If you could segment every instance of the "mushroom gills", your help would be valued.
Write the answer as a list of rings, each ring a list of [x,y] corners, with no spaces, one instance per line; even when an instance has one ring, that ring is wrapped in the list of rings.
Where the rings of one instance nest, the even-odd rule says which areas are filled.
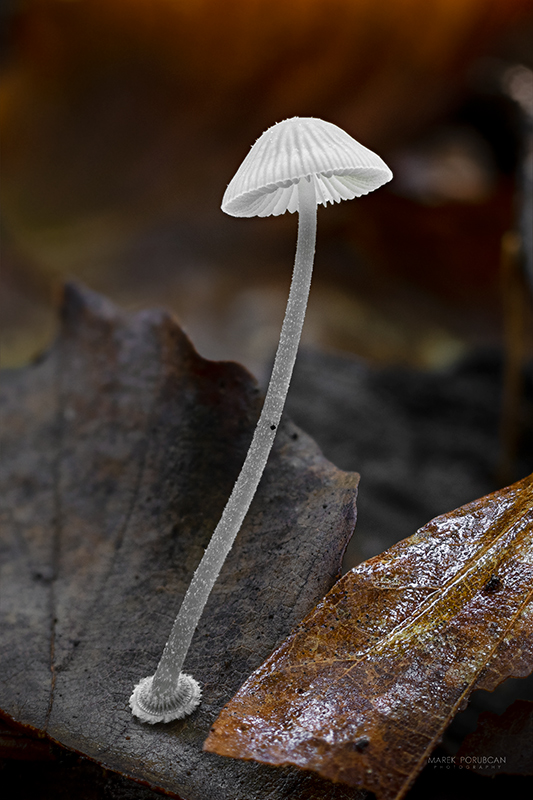
[[[294,214],[298,209],[298,180],[291,182],[285,182],[284,186],[273,186],[265,190],[259,190],[251,192],[236,198],[232,201],[232,211],[236,216],[249,217],[257,216],[261,217],[281,215],[287,211]],[[357,175],[349,174],[350,170],[327,174],[323,173],[309,176],[313,180],[318,204],[337,203],[367,194],[375,189],[375,183],[378,170],[369,168],[365,170],[360,170]]]

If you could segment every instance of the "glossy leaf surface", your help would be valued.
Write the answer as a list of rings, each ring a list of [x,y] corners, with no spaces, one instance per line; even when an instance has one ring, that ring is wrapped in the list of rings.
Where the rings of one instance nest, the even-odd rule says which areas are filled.
[[[272,764],[292,764],[354,787],[369,789],[383,800],[402,797],[422,767],[445,728],[474,688],[492,689],[507,676],[526,676],[533,667],[533,481],[532,477],[431,521],[414,535],[346,574],[301,625],[244,685],[220,715],[204,747],[212,752]]]

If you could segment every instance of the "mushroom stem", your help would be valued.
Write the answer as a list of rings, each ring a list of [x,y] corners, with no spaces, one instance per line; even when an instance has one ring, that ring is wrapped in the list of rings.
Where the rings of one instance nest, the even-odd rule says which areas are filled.
[[[268,459],[282,414],[295,362],[305,315],[311,280],[315,248],[317,211],[313,179],[299,181],[300,204],[297,247],[291,287],[272,373],[262,410],[243,466],[208,546],[187,591],[154,677],[153,688],[155,692],[166,693],[174,688],[194,633],[212,588],[239,531],[256,491]]]
[[[271,377],[261,414],[243,466],[214,533],[188,589],[174,624],[153,679],[145,679],[138,684],[130,700],[133,713],[148,722],[168,721],[184,716],[192,711],[200,701],[200,690],[195,680],[180,673],[196,628],[208,598],[252,501],[268,459],[282,414],[292,374],[304,321],[312,274],[316,236],[317,209],[314,179],[310,176],[301,178],[298,183],[299,205],[298,239],[291,287]],[[185,682],[191,687],[191,680],[196,686],[196,703],[184,689]]]

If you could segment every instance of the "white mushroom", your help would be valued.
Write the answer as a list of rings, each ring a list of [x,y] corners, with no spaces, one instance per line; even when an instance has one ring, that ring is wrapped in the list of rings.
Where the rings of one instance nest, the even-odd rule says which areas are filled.
[[[304,209],[299,195],[303,177],[313,184],[316,200],[312,202],[313,214],[316,206],[355,198],[375,190],[392,179],[392,172],[379,156],[363,146],[336,125],[319,119],[295,117],[276,124],[263,133],[251,149],[228,186],[222,201],[222,210],[235,217],[267,216],[299,211],[300,218]]]
[[[219,522],[186,594],[155,674],[137,684],[129,702],[134,714],[146,723],[167,722],[190,714],[200,701],[200,689],[195,679],[182,673],[182,667],[195,630],[216,579],[246,515],[265,467],[281,417],[295,361],[304,320],[311,279],[315,247],[317,206],[367,194],[390,180],[393,174],[380,157],[361,145],[337,126],[319,119],[294,117],[272,126],[255,143],[227,188],[222,201],[222,211],[237,217],[266,216],[299,211],[297,251],[289,297],[271,378],[262,410],[245,462]]]

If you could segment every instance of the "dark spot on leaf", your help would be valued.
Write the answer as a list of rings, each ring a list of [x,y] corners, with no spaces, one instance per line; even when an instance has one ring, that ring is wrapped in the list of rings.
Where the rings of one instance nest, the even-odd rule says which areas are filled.
[[[368,738],[363,736],[363,737],[358,738],[354,743],[354,745],[355,749],[359,752],[363,752],[368,746],[370,742]]]
[[[354,741],[348,742],[342,747],[346,751],[355,751],[361,753],[366,749],[369,744],[369,739],[366,737],[361,737]]]
[[[276,428],[276,425],[275,424],[271,424],[270,427],[270,428],[273,432]]]
[[[34,581],[39,582],[45,583],[49,583],[53,581],[53,573],[51,569],[46,569],[35,571],[32,576]]]
[[[492,593],[496,592],[500,590],[502,586],[502,582],[500,578],[494,574],[489,579],[482,590],[486,593]]]

